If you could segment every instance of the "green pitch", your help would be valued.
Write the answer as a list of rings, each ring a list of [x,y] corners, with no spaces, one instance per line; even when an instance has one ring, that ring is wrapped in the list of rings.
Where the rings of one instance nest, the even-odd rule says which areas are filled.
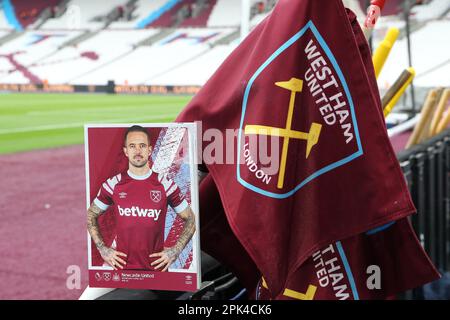
[[[0,154],[78,144],[84,143],[84,124],[119,123],[134,123],[171,122],[190,100],[191,96],[116,95],[79,94],[0,94]]]

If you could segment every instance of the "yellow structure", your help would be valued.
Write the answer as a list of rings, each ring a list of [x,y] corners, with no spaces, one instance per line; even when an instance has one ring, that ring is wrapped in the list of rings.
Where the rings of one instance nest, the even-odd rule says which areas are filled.
[[[399,34],[399,28],[390,28],[387,33],[383,41],[379,45],[372,56],[375,72],[376,79],[378,77],[393,46]]]

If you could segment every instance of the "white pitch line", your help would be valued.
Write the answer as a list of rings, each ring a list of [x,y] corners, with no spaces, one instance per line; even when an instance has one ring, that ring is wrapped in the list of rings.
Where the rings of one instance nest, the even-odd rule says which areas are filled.
[[[85,123],[91,122],[102,123],[115,122],[119,121],[124,122],[138,121],[142,122],[142,120],[153,120],[164,119],[168,117],[174,117],[179,114],[166,114],[168,115],[163,115],[147,117],[142,117],[138,118],[136,117],[125,119],[119,119],[99,120],[101,121],[94,120],[82,122],[65,124],[55,125],[47,125],[21,128],[0,130],[0,135],[16,133],[21,133],[37,131],[41,131],[63,129],[70,128],[83,127]]]

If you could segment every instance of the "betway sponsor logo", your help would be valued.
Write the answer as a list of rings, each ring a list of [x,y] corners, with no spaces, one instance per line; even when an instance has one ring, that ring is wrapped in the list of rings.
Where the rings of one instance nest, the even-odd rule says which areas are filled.
[[[142,209],[137,206],[133,206],[130,208],[122,208],[118,205],[118,209],[120,216],[124,216],[131,217],[129,216],[136,217],[145,217],[152,218],[156,221],[157,221],[161,212],[161,210],[153,209]]]

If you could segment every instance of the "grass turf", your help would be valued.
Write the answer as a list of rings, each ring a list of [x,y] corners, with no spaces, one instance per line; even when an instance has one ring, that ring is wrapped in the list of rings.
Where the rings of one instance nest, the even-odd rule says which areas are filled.
[[[115,123],[134,123],[171,122],[192,97],[188,96],[121,95],[73,94],[1,94],[0,99],[0,154],[79,144],[84,143],[84,133],[83,128],[84,124]]]

